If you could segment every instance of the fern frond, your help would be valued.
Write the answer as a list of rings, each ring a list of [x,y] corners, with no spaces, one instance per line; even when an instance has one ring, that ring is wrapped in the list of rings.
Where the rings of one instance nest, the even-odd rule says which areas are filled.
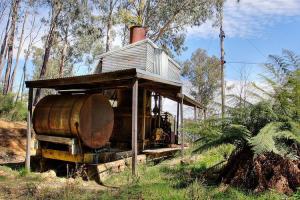
[[[236,146],[237,147],[239,147],[248,143],[251,133],[245,126],[232,124],[232,125],[227,126],[224,130],[223,134],[222,134],[216,139],[210,141],[201,146],[194,150],[194,154],[195,153],[206,151],[209,149],[217,147],[224,144],[232,144]]]
[[[266,99],[266,98],[256,92],[250,90],[249,92],[248,90],[248,95],[253,97],[256,98],[261,101],[265,101]]]
[[[292,140],[300,144],[300,134],[296,131],[300,131],[296,127],[288,129],[282,130],[282,129],[286,124],[282,122],[271,122],[261,129],[258,134],[250,139],[250,144],[255,154],[260,154],[268,152],[273,152],[282,156],[286,156],[284,155],[288,153],[287,152],[284,147],[284,145],[279,141],[283,141],[280,139],[285,139]]]
[[[265,90],[258,86],[254,83],[252,83],[252,86],[256,89],[262,92],[266,95],[270,97],[273,97],[273,94]]]

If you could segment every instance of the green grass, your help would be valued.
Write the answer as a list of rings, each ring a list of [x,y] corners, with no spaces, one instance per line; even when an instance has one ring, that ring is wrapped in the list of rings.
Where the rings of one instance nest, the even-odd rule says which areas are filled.
[[[64,200],[75,199],[105,199],[109,200],[116,199],[146,199],[144,200],[153,199],[173,200],[180,199],[194,199],[200,200],[204,199],[225,200],[233,200],[237,199],[246,200],[266,200],[270,199],[274,200],[289,199],[295,200],[300,198],[299,190],[293,197],[288,197],[284,195],[278,194],[274,191],[269,191],[260,194],[256,194],[237,188],[230,187],[226,185],[216,185],[211,183],[205,179],[200,175],[206,170],[223,160],[234,148],[229,145],[224,145],[210,150],[198,156],[197,160],[189,164],[180,164],[178,158],[171,160],[165,161],[157,165],[150,164],[138,166],[138,178],[132,178],[130,168],[121,173],[113,175],[103,183],[107,186],[107,190],[93,190],[88,186],[82,187],[85,183],[81,181],[76,181],[72,183],[64,183],[61,187],[56,189],[45,187],[41,189],[36,188],[45,182],[38,173],[28,173],[21,169],[17,171],[6,167],[0,167],[0,170],[4,171],[8,174],[11,174],[13,178],[9,176],[0,176],[0,197],[1,199],[1,185],[5,186],[3,190],[4,192],[8,186],[13,191],[20,191],[20,185],[26,192],[26,199],[60,199]],[[58,180],[52,180],[56,183]]]
[[[112,189],[108,192],[104,192],[99,199],[168,199],[172,200],[179,199],[246,199],[281,199],[286,198],[286,196],[277,194],[271,191],[258,195],[254,194],[235,188],[222,185],[220,186],[210,185],[200,176],[203,171],[219,162],[223,160],[223,155],[232,151],[233,147],[226,145],[209,151],[201,155],[199,160],[191,164],[185,165],[178,164],[173,166],[170,166],[168,161],[164,162],[159,165],[139,166],[138,171],[138,178],[132,179],[130,170],[114,175],[104,183],[109,186],[119,187],[119,189]]]

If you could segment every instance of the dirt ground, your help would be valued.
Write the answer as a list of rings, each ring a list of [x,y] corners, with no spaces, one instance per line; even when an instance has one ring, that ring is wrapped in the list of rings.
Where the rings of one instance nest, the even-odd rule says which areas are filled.
[[[33,172],[28,174],[21,169],[13,170],[9,167],[4,166],[0,166],[0,200],[9,199],[27,199],[63,199],[98,199],[100,192],[107,189],[106,187],[99,185],[93,181],[84,181],[79,178],[75,179],[71,178],[57,177],[55,172],[52,170],[42,173],[37,173]]]
[[[9,163],[15,163],[22,162],[25,160],[26,138],[26,123],[24,122],[8,122],[0,119],[0,164]]]

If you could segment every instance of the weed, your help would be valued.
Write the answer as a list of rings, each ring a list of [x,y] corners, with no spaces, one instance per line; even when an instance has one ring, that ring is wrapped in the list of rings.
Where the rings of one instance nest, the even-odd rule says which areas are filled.
[[[28,175],[29,173],[29,172],[26,168],[22,167],[24,168],[21,168],[18,170],[19,174],[20,177],[24,177]]]

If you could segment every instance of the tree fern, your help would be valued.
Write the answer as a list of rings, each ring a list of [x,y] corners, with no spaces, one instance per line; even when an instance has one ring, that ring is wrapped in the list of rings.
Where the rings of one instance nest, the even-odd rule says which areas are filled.
[[[198,148],[193,151],[196,152],[202,152],[212,148],[214,148],[224,144],[232,144],[239,148],[243,147],[246,143],[247,144],[251,135],[250,131],[244,126],[240,125],[236,125],[232,124],[224,128],[223,134],[222,134],[218,137],[209,141],[204,144],[199,146]]]
[[[286,156],[288,153],[286,146],[287,147],[284,142],[286,140],[291,140],[299,144],[300,144],[300,138],[299,127],[294,123],[290,123],[287,125],[291,127],[286,127],[286,123],[282,122],[271,122],[261,129],[258,134],[250,139],[249,142],[252,147],[253,152],[258,155],[264,153],[269,152],[273,152],[282,156]]]

